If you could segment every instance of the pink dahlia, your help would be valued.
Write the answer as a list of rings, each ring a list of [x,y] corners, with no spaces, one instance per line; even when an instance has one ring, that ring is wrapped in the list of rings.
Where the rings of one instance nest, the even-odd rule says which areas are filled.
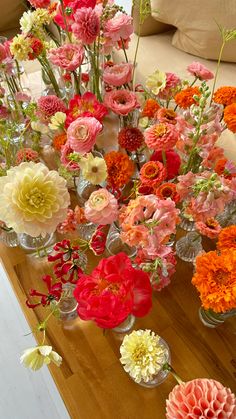
[[[175,146],[176,143],[179,137],[179,132],[175,127],[173,124],[163,123],[159,123],[152,126],[145,131],[144,134],[145,141],[148,147],[155,150],[166,150],[170,149]]]
[[[66,109],[64,104],[63,101],[56,96],[54,95],[50,95],[48,96],[44,96],[40,97],[37,103],[38,107],[37,113],[42,122],[48,122],[53,115],[58,112],[66,112]]]
[[[112,86],[118,87],[127,84],[131,81],[132,77],[133,69],[133,65],[129,63],[122,63],[120,64],[116,64],[112,66],[107,66],[104,71],[103,74],[103,78],[104,82]]]
[[[18,150],[18,151],[16,155],[16,165],[18,165],[23,162],[27,162],[32,161],[37,163],[40,161],[38,152],[30,148],[25,148]]]
[[[118,217],[118,203],[116,198],[109,192],[105,188],[101,188],[91,194],[88,200],[85,204],[85,215],[86,219],[96,224],[101,224],[103,225],[110,224],[115,221]]]
[[[50,0],[29,0],[29,3],[35,8],[47,8],[50,4]]]
[[[139,107],[139,104],[135,93],[124,89],[119,89],[121,90],[113,90],[109,92],[105,93],[104,100],[104,104],[115,113],[119,115],[128,115],[130,112]]]
[[[71,148],[75,151],[79,153],[84,154],[90,151],[96,142],[96,138],[99,133],[102,129],[102,125],[96,118],[92,117],[82,117],[77,119],[73,122],[72,122],[68,128],[67,132],[68,142]]]
[[[111,38],[113,42],[115,41],[119,41],[122,39],[128,39],[133,32],[133,28],[132,17],[123,13],[119,14],[116,15],[116,16],[109,20],[105,23],[104,34],[105,38]]]
[[[229,388],[224,387],[222,384],[212,379],[206,379],[195,379],[194,380],[176,385],[170,394],[166,404],[166,418],[169,419],[205,418],[220,419],[234,419],[236,416],[236,398]]]
[[[214,74],[202,64],[198,62],[194,61],[187,67],[188,72],[194,76],[201,80],[210,80],[214,78]]]
[[[70,100],[67,113],[66,125],[67,127],[75,120],[79,117],[92,116],[101,122],[108,112],[107,108],[99,102],[94,94],[90,92],[85,92],[82,96],[76,95]]]
[[[62,164],[67,170],[72,172],[81,170],[79,165],[76,161],[70,160],[70,154],[72,154],[74,150],[71,148],[68,142],[66,142],[64,146],[61,149],[61,162]]]
[[[99,17],[98,16],[95,10],[90,7],[89,8],[81,7],[83,8],[77,10],[74,16],[75,23],[72,24],[72,31],[76,37],[77,38],[81,40],[84,44],[90,44],[94,42],[99,33],[100,27]]]
[[[52,63],[67,71],[73,71],[77,69],[82,63],[84,58],[84,49],[82,45],[76,44],[70,44],[70,43],[62,46],[58,48],[52,49],[50,50],[49,54],[49,58]]]

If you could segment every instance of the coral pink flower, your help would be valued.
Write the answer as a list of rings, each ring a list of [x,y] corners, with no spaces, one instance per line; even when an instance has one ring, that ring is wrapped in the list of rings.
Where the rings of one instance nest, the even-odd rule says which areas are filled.
[[[121,324],[131,313],[137,317],[143,317],[149,312],[152,306],[152,291],[148,274],[142,271],[133,268],[130,260],[126,254],[122,253],[118,253],[117,255],[101,260],[97,266],[90,275],[81,275],[74,292],[74,296],[78,302],[78,314],[84,320],[94,320],[99,327],[106,328],[113,328]]]
[[[47,8],[50,4],[50,0],[29,0],[29,3],[35,8]]]
[[[65,167],[68,171],[79,171],[80,169],[80,167],[78,163],[74,161],[69,159],[70,154],[72,154],[74,150],[71,148],[68,142],[66,142],[64,146],[61,149],[61,162]]]
[[[161,123],[153,125],[144,132],[145,141],[148,147],[155,150],[167,150],[172,148],[176,143],[179,137],[179,131],[177,130],[173,124]]]
[[[38,107],[37,113],[42,122],[48,122],[53,115],[58,112],[65,112],[66,110],[65,106],[62,100],[57,97],[58,96],[52,95],[47,95],[49,96],[44,96],[40,97],[37,103]]]
[[[10,115],[10,113],[8,109],[4,105],[0,105],[0,119],[5,119],[9,117]]]
[[[71,44],[69,43],[55,49],[51,49],[49,53],[49,58],[52,63],[67,71],[73,71],[77,69],[82,63],[84,58],[84,49],[82,45],[76,44]]]
[[[104,71],[103,74],[103,78],[104,82],[110,85],[117,87],[121,86],[130,82],[132,78],[133,66],[132,64],[128,63],[123,63],[119,64],[116,64],[112,66],[107,66]]]
[[[219,223],[213,218],[209,218],[204,222],[200,221],[196,223],[196,228],[200,233],[201,234],[206,236],[211,239],[213,239],[217,238],[221,230],[221,227]]]
[[[67,114],[66,125],[68,128],[69,124],[79,117],[92,116],[101,122],[108,112],[107,108],[99,102],[94,94],[90,92],[85,92],[82,96],[76,95],[70,100],[68,109]]]
[[[198,62],[194,61],[187,67],[188,72],[194,76],[201,80],[210,80],[214,78],[214,74],[202,64]]]
[[[181,160],[178,154],[173,150],[168,150],[166,151],[165,151],[167,175],[166,180],[173,179],[173,178],[178,175],[181,163]],[[159,151],[155,151],[152,155],[150,159],[152,161],[158,161],[163,163],[163,157],[162,152],[160,149]]]
[[[142,166],[140,173],[140,179],[142,183],[142,185],[149,186],[155,188],[164,180],[166,179],[167,173],[167,172],[164,166],[161,162],[155,161],[149,161]]]
[[[85,217],[90,221],[96,224],[101,224],[103,225],[110,224],[115,221],[118,217],[118,203],[116,198],[109,192],[105,188],[101,188],[91,194],[88,200],[85,204]]]
[[[122,39],[128,39],[133,32],[133,30],[132,17],[127,15],[123,13],[119,14],[116,15],[116,16],[109,20],[105,23],[104,33],[104,37],[112,39],[112,41],[118,41]]]
[[[27,162],[32,161],[37,163],[40,161],[38,152],[30,148],[23,148],[19,150],[18,151],[16,154],[16,165],[18,165],[23,162]]]
[[[166,403],[166,419],[172,419],[177,418],[181,419],[192,418],[210,418],[215,419],[219,418],[226,419],[234,419],[236,416],[236,400],[235,396],[230,389],[225,387],[220,383],[214,380],[202,378],[203,379],[194,379],[194,380],[176,385],[170,394]]]
[[[77,10],[74,16],[75,23],[72,24],[72,31],[76,37],[80,40],[85,44],[90,44],[94,42],[99,33],[100,27],[99,17],[98,16],[95,10],[94,11],[91,7],[87,8],[83,7],[82,8]]]
[[[130,112],[139,107],[139,104],[137,100],[136,94],[130,91],[123,89],[119,89],[121,90],[113,90],[109,92],[105,93],[104,100],[104,104],[115,113],[119,115],[128,115]]]
[[[179,85],[181,81],[179,77],[174,73],[171,73],[167,72],[166,75],[166,83],[165,88],[160,91],[158,95],[159,98],[162,99],[166,100],[171,98],[175,94],[175,90],[178,85]]]
[[[75,151],[79,153],[84,154],[90,151],[96,142],[96,138],[99,133],[102,129],[102,125],[96,118],[92,117],[80,117],[70,124],[67,131],[68,142],[71,148]]]

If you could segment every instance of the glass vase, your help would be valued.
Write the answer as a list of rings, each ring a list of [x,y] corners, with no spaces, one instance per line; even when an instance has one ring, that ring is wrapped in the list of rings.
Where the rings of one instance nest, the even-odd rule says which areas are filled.
[[[96,185],[91,184],[91,183],[83,178],[81,174],[78,178],[76,178],[77,195],[79,204],[81,206],[88,200],[92,192],[96,191],[99,187]]]
[[[199,317],[202,323],[207,327],[211,328],[215,328],[220,325],[224,323],[226,319],[231,317],[236,316],[236,309],[231,310],[224,313],[215,313],[214,311],[210,310],[206,310],[202,307],[200,307],[199,312]]]
[[[88,223],[84,223],[78,224],[76,231],[79,237],[80,238],[86,241],[89,241],[91,238],[97,227],[97,225],[91,222],[86,222]]]
[[[111,330],[116,333],[125,333],[130,332],[135,322],[135,315],[134,317],[131,313],[123,322]]]
[[[59,315],[60,320],[65,321],[69,321],[75,319],[78,315],[77,310],[78,304],[74,296],[74,293],[75,285],[70,283],[65,283],[67,284],[63,284],[62,290],[63,290],[61,299],[58,305]]]
[[[55,242],[55,237],[54,233],[50,234],[46,234],[45,236],[40,235],[36,237],[33,237],[27,234],[23,233],[18,235],[20,248],[24,249],[27,253],[30,253],[36,257],[43,257],[49,254],[53,249],[53,245]]]
[[[196,258],[199,253],[202,253],[203,250],[201,237],[198,233],[194,232],[188,232],[187,235],[183,237],[176,242],[176,253],[179,258],[184,261],[189,262],[194,262]]]
[[[106,243],[106,247],[108,251],[111,255],[115,255],[120,252],[124,252],[125,253],[131,258],[135,256],[136,254],[136,249],[135,247],[131,247],[129,246],[121,240],[120,235],[120,230],[118,226],[114,223],[110,226],[110,228],[108,234]]]
[[[139,112],[136,108],[135,110],[129,113],[128,115],[120,116],[120,130],[126,127],[136,127],[138,126]]]
[[[190,220],[182,215],[181,214],[181,219],[182,219],[181,223],[179,225],[180,228],[184,230],[189,232],[191,231],[195,231],[195,222]]]
[[[1,229],[0,232],[0,241],[5,245],[8,247],[16,247],[19,245],[19,241],[17,233],[12,229],[7,230]]]

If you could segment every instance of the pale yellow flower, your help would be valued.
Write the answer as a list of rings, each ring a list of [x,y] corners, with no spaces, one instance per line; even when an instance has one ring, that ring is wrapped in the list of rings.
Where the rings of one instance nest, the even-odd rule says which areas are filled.
[[[64,128],[64,124],[66,119],[66,114],[62,112],[56,112],[51,118],[51,122],[49,123],[49,127],[51,130],[55,130],[62,129]]]
[[[32,121],[31,123],[31,127],[33,130],[42,134],[44,134],[48,133],[49,130],[47,126],[44,124],[38,121]]]
[[[36,10],[32,12],[33,18],[33,23],[34,27],[38,27],[39,28],[45,25],[47,25],[51,22],[52,18],[46,9],[37,8]]]
[[[20,26],[22,33],[27,34],[31,31],[33,24],[33,13],[30,11],[26,11],[28,12],[24,12],[20,20]]]
[[[23,363],[25,367],[29,368],[35,371],[39,370],[43,365],[48,365],[51,361],[58,366],[60,366],[62,362],[62,358],[57,352],[53,351],[51,346],[44,345],[42,346],[38,346],[31,348],[25,350],[22,355],[20,359],[21,363]]]
[[[159,71],[161,70],[156,70],[153,74],[148,77],[146,81],[146,88],[150,90],[154,95],[158,95],[159,92],[165,88],[166,84],[166,76],[165,72]]]
[[[31,43],[30,39],[21,34],[16,36],[15,36],[10,44],[10,50],[15,59],[22,61],[28,59],[28,55],[31,51],[32,53]]]
[[[139,120],[138,125],[139,127],[144,129],[148,127],[149,123],[149,118],[147,117],[141,117]]]
[[[163,366],[168,360],[168,350],[160,341],[160,337],[150,330],[139,330],[133,332],[125,337],[120,348],[121,357],[120,360],[126,372],[133,378],[135,382],[140,383],[141,381],[148,382],[154,378],[161,370]]]
[[[95,185],[98,185],[105,181],[107,177],[107,167],[104,159],[99,157],[94,157],[91,152],[84,157],[81,157],[81,159],[79,163],[81,169],[82,175],[86,180]]]
[[[66,180],[59,176],[56,171],[50,171],[43,163],[25,162],[18,166],[14,167],[7,171],[7,175],[0,178],[0,219],[4,221],[8,226],[13,228],[18,233],[25,233],[35,237],[52,233],[56,230],[57,225],[65,219],[70,201],[70,197],[66,185]]]

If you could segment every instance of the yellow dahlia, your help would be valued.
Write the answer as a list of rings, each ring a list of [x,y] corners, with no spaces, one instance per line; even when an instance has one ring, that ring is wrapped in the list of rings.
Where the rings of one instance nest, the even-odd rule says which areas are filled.
[[[66,187],[66,180],[59,176],[56,171],[50,171],[43,163],[25,162],[18,166],[14,167],[7,171],[7,175],[0,178],[0,219],[4,221],[8,226],[13,228],[18,233],[25,233],[35,237],[41,234],[51,233],[55,231],[58,224],[63,221],[66,217],[70,199],[68,191]]]

